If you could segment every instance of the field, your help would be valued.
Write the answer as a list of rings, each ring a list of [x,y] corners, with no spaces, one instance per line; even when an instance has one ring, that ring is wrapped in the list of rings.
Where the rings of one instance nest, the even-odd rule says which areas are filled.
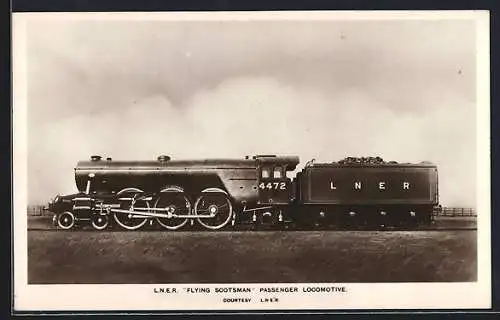
[[[93,284],[104,283],[225,283],[288,282],[404,282],[475,281],[477,272],[476,230],[392,231],[298,231],[284,232],[274,231],[242,232],[167,232],[157,231],[115,232],[29,230],[28,235],[28,281],[33,284],[82,283]],[[36,221],[30,225],[36,226]]]

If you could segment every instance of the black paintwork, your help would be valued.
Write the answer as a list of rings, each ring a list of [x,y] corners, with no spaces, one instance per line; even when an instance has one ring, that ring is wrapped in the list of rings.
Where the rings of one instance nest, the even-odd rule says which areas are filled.
[[[271,154],[238,159],[173,160],[167,156],[161,156],[155,161],[119,161],[93,156],[90,161],[79,161],[75,169],[75,180],[79,193],[63,196],[49,205],[49,210],[56,213],[73,210],[73,206],[90,206],[91,210],[81,210],[77,212],[83,217],[96,213],[95,203],[116,203],[117,193],[122,189],[132,187],[139,189],[154,200],[162,189],[173,185],[181,188],[193,205],[202,190],[209,188],[217,188],[227,193],[233,204],[237,222],[257,220],[262,221],[267,219],[273,223],[286,221],[300,224],[320,220],[336,220],[343,221],[347,213],[355,212],[364,222],[379,221],[377,213],[384,212],[383,219],[404,219],[410,212],[419,220],[428,221],[432,214],[432,208],[438,205],[438,186],[437,167],[431,163],[403,164],[384,161],[380,158],[347,158],[338,162],[326,163],[315,163],[311,161],[291,180],[286,173],[295,170],[300,161],[298,157],[278,157]],[[363,191],[353,189],[354,181],[360,181],[363,185]],[[404,182],[411,183],[412,189],[402,190],[400,185]],[[383,181],[387,188],[381,192],[377,187],[378,181]],[[335,186],[335,190],[329,186],[332,182]],[[263,175],[263,170],[267,170],[267,174]]]

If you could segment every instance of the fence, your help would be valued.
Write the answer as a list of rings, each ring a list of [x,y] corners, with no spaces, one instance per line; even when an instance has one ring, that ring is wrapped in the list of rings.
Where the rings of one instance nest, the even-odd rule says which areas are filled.
[[[28,215],[33,216],[38,216],[45,215],[48,213],[42,209],[45,207],[42,205],[28,205],[27,210]]]
[[[436,215],[441,216],[464,216],[462,217],[471,216],[477,216],[477,214],[474,208],[468,208],[448,207],[443,207],[441,211],[436,214]]]

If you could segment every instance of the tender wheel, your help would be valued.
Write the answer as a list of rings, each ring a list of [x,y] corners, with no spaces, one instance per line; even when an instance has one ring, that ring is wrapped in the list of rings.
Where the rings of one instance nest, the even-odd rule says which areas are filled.
[[[383,209],[378,212],[378,220],[377,227],[382,230],[387,228],[387,227],[391,226],[391,223],[389,213],[385,210]]]
[[[198,222],[207,229],[216,230],[220,229],[227,225],[231,221],[233,210],[231,202],[227,194],[223,190],[216,188],[210,188],[202,191],[202,194],[197,199],[195,203],[195,215],[205,215],[209,217],[205,218],[197,218]]]
[[[155,204],[154,209],[163,209],[155,212],[169,215],[172,217],[164,218],[157,218],[157,222],[163,227],[169,230],[176,230],[181,228],[188,222],[188,218],[179,218],[171,216],[173,215],[189,215],[191,211],[191,204],[188,198],[185,196],[182,188],[176,186],[168,187],[160,191],[160,195]]]
[[[346,229],[352,229],[356,228],[358,224],[359,218],[358,218],[361,214],[360,210],[356,208],[350,208],[343,212],[343,213],[340,217],[339,223],[341,228]]]
[[[138,208],[149,208],[149,202],[145,200],[140,200],[140,197],[143,192],[142,190],[135,188],[127,188],[118,192],[117,195],[121,210],[130,210],[133,204],[133,209],[139,211]],[[116,213],[115,211],[114,216],[115,221],[123,228],[129,230],[136,230],[140,228],[146,224],[148,218],[144,217],[137,217],[129,213]]]
[[[74,214],[71,212],[67,211],[60,214],[59,215],[57,219],[57,224],[59,228],[66,230],[68,230],[74,227],[75,223],[76,220]]]
[[[91,221],[93,227],[97,230],[103,230],[107,228],[109,224],[109,219],[107,215],[96,214],[92,216]]]

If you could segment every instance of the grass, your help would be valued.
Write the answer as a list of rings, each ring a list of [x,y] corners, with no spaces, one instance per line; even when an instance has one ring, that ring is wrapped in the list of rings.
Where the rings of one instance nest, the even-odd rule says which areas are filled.
[[[446,281],[475,281],[477,272],[476,243],[476,231],[402,231],[388,232],[366,231],[305,231],[283,232],[165,232],[161,231],[113,232],[100,232],[28,231],[28,281],[33,284],[102,283],[205,283],[308,282],[423,282]]]

